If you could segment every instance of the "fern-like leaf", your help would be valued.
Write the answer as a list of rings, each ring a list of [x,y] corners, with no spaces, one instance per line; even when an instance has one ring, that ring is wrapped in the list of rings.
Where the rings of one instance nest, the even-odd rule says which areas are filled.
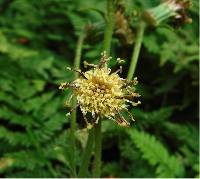
[[[177,157],[170,154],[169,153],[162,143],[161,143],[153,136],[147,133],[138,131],[136,130],[129,130],[128,132],[131,138],[135,144],[137,148],[141,151],[143,158],[147,160],[149,164],[156,167],[156,171],[155,171],[158,177],[179,177],[183,176],[184,172],[184,168],[183,166]]]

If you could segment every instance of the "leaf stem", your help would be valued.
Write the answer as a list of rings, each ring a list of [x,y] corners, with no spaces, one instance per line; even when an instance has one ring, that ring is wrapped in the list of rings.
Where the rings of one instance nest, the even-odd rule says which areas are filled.
[[[77,176],[76,167],[76,159],[75,152],[76,146],[75,141],[76,141],[75,137],[76,127],[76,119],[77,113],[75,109],[72,113],[70,130],[70,143],[71,149],[70,154],[71,162],[72,174],[75,178]],[[80,35],[77,42],[75,56],[74,64],[74,68],[80,68],[81,55],[83,43],[85,38],[85,32],[83,29],[83,31]],[[74,98],[73,97],[72,104],[73,108],[75,108],[77,103],[77,100]],[[74,76],[74,79],[78,78],[78,74],[77,72]]]
[[[131,59],[131,63],[129,69],[127,79],[130,80],[132,79],[135,72],[136,67],[140,51],[143,38],[143,36],[145,28],[145,23],[141,20],[140,24],[139,22],[136,38],[136,41],[134,46],[132,55]]]

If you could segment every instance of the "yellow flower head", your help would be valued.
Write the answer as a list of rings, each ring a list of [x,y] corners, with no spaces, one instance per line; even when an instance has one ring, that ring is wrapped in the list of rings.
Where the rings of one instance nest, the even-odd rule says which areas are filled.
[[[134,106],[140,104],[140,102],[134,102],[132,98],[139,97],[139,94],[135,93],[135,88],[131,86],[138,84],[137,83],[137,78],[131,81],[121,78],[117,73],[121,71],[121,67],[116,72],[112,73],[110,68],[107,67],[107,63],[111,57],[107,57],[105,52],[104,52],[98,65],[89,64],[86,62],[84,62],[85,67],[92,67],[92,69],[85,72],[80,71],[82,70],[72,69],[75,71],[80,73],[80,77],[71,83],[62,83],[59,89],[63,89],[69,87],[73,88],[74,94],[77,98],[78,104],[88,125],[88,122],[86,117],[87,113],[91,113],[94,120],[93,122],[97,123],[100,117],[105,117],[116,121],[119,125],[123,126],[127,126],[130,124],[124,118],[121,113],[122,111],[126,111],[133,121],[132,114],[128,111],[127,106],[128,108],[127,102]],[[120,62],[122,60],[116,59]],[[71,70],[71,68],[67,68]]]

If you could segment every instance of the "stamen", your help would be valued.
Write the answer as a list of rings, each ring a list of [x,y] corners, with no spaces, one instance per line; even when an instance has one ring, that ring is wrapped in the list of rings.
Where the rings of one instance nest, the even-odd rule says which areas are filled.
[[[100,68],[104,67],[112,57],[107,57],[106,51],[105,50],[102,54],[101,52],[102,58],[101,56],[100,62],[97,67]]]
[[[135,122],[135,120],[132,115],[128,110],[129,109],[125,108],[126,111],[133,122]]]
[[[120,67],[116,72],[115,70],[114,74],[121,73],[122,73],[122,66],[120,66]]]
[[[119,58],[116,59],[116,60],[118,64],[122,64],[125,63],[125,60],[123,60]]]
[[[130,100],[136,97],[140,97],[141,95],[137,93],[132,93],[129,95],[124,95],[123,98]]]
[[[84,68],[92,67],[96,68],[97,66],[98,65],[91,64],[86,61],[82,62],[84,63]]]
[[[118,114],[116,120],[117,124],[124,127],[128,127],[130,124],[130,123],[126,121],[122,115],[118,112]]]
[[[139,101],[137,102],[132,102],[133,107],[134,106],[136,106],[142,103]]]
[[[68,67],[65,69],[79,73],[80,75],[81,76],[86,79],[87,79],[83,72],[79,69]]]
[[[125,88],[129,86],[136,85],[137,85],[138,81],[137,82],[137,77],[134,78],[134,79],[130,81],[126,79],[125,78],[123,88]]]
[[[71,86],[70,85],[70,84],[65,82],[63,83],[61,83],[59,87],[59,89],[63,90]]]

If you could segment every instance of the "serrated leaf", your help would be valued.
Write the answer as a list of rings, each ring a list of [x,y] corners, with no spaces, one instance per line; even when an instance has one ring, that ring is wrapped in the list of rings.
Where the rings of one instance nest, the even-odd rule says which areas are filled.
[[[133,130],[129,130],[128,133],[138,149],[142,152],[143,158],[147,160],[150,164],[154,166],[158,165],[156,168],[156,172],[159,178],[160,177],[168,177],[183,176],[184,174],[184,168],[182,164],[176,156],[170,155],[164,145],[159,142],[154,136],[150,135],[147,133],[138,131],[135,129]]]

